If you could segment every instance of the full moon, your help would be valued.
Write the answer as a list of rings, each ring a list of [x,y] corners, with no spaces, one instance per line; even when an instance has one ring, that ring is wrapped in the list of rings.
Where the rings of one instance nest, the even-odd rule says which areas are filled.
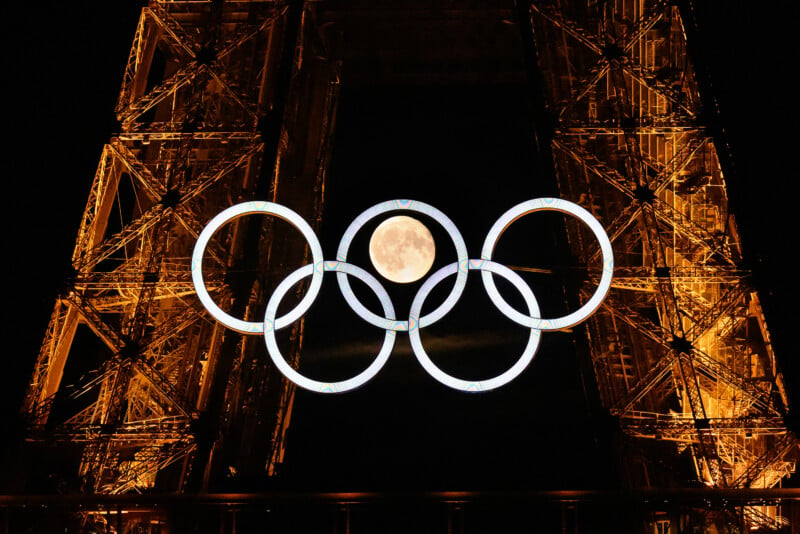
[[[423,277],[431,268],[435,255],[435,246],[433,238],[427,227],[416,219],[406,216],[394,216],[381,223],[372,234],[369,245],[370,258],[374,267],[382,276],[391,281],[399,283],[408,283],[416,281]]]

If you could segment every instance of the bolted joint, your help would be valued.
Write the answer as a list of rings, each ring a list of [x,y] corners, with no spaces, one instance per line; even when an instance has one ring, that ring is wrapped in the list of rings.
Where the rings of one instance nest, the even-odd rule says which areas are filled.
[[[217,52],[215,48],[210,46],[203,46],[197,53],[196,58],[198,65],[210,65],[216,61],[217,57]]]
[[[136,359],[140,356],[141,352],[141,346],[137,342],[133,341],[128,341],[120,350],[120,356],[124,359],[128,360],[132,360]]]
[[[637,119],[631,116],[626,115],[620,119],[620,127],[624,130],[633,130],[637,127],[638,123],[637,124]]]
[[[181,195],[178,189],[170,189],[163,195],[158,202],[166,208],[173,208],[179,204],[181,200]]]
[[[603,49],[603,53],[604,57],[611,61],[618,60],[624,56],[624,51],[620,46],[615,43],[610,43],[605,45]]]
[[[216,428],[206,415],[200,415],[200,416],[192,419],[189,424],[189,432],[194,437],[197,442],[211,443],[215,440],[218,434]]]
[[[684,337],[678,336],[674,336],[670,344],[670,345],[676,352],[688,354],[694,349],[693,344]]]
[[[643,203],[651,204],[656,197],[655,192],[647,186],[639,185],[635,191],[635,195],[638,200]]]
[[[695,428],[699,431],[706,431],[710,430],[710,423],[709,419],[705,418],[707,419],[696,419],[695,422]]]

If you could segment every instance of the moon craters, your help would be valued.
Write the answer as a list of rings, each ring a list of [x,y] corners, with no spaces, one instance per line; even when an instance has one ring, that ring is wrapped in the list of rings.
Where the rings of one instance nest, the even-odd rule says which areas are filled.
[[[370,258],[376,270],[386,279],[399,283],[410,283],[418,280],[426,274],[432,265],[435,255],[435,246],[433,238],[427,227],[416,219],[406,216],[394,216],[381,223],[372,234],[369,245]]]

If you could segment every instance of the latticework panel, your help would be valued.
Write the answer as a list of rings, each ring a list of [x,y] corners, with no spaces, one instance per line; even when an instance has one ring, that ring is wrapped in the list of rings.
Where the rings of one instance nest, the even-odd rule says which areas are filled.
[[[547,100],[557,122],[552,146],[561,195],[586,207],[604,224],[615,248],[615,284],[602,310],[589,323],[591,354],[603,404],[620,419],[623,431],[634,438],[674,442],[673,459],[658,458],[679,468],[682,453],[688,449],[698,481],[714,487],[772,487],[793,471],[796,440],[783,422],[788,406],[759,301],[740,266],[740,248],[734,220],[728,209],[725,186],[715,146],[700,122],[700,99],[695,75],[687,57],[685,34],[678,7],[666,1],[620,0],[602,3],[536,1],[530,8]],[[581,227],[568,226],[572,251],[591,267],[599,262],[598,247]],[[681,482],[667,479],[644,454],[638,469],[631,469],[633,485],[644,486]],[[751,524],[781,526],[774,509],[752,510]]]
[[[224,3],[155,1],[143,9],[125,72],[116,112],[122,129],[104,148],[81,223],[72,259],[74,276],[56,304],[24,406],[31,428],[30,441],[70,442],[82,451],[78,471],[83,491],[117,493],[152,489],[181,490],[193,476],[197,487],[215,486],[223,476],[257,477],[280,464],[293,391],[264,361],[263,348],[211,320],[195,297],[189,262],[197,236],[209,219],[231,204],[255,198],[280,201],[315,222],[321,210],[323,176],[337,86],[337,65],[316,53],[311,61],[295,57],[295,38],[299,35],[300,49],[315,52],[313,21],[280,2]],[[273,221],[241,219],[226,226],[212,238],[203,264],[209,290],[222,307],[250,318],[264,312],[254,304],[280,273],[280,267],[303,263],[305,243],[288,244],[273,236]],[[293,130],[314,132],[309,141],[286,142]],[[299,347],[302,328],[298,324],[287,338],[292,351]],[[304,89],[306,105],[300,109],[295,95]]]

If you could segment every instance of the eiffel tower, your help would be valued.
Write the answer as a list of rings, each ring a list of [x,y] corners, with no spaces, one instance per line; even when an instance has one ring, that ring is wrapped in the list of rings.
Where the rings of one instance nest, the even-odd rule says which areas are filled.
[[[121,128],[104,147],[76,239],[68,288],[56,300],[24,402],[28,445],[41,473],[60,472],[68,493],[108,496],[221,491],[232,470],[247,480],[273,477],[283,463],[295,389],[269,363],[260,340],[235,333],[210,319],[195,296],[188,262],[197,236],[214,214],[237,202],[258,198],[288,205],[318,229],[323,213],[341,88],[372,83],[459,83],[525,80],[536,123],[535,139],[562,196],[588,209],[605,227],[618,257],[612,291],[597,314],[575,333],[587,380],[594,381],[596,405],[619,429],[626,488],[672,488],[684,481],[725,492],[776,488],[794,471],[797,440],[784,423],[789,404],[757,293],[748,283],[735,221],[730,213],[717,144],[705,127],[700,85],[686,49],[692,8],[658,0],[490,2],[446,1],[433,5],[407,0],[389,6],[318,1],[187,2],[152,0],[141,12],[115,112]],[[309,251],[276,221],[246,218],[231,224],[213,238],[207,253],[206,282],[215,299],[234,316],[258,318],[272,288],[292,269],[309,261]],[[751,499],[733,506],[651,509],[641,521],[651,531],[764,529],[775,532],[789,527],[777,500]],[[585,267],[598,263],[599,249],[585,229],[569,222],[564,229],[571,254]],[[153,518],[162,526],[171,520],[162,512],[133,512],[133,500],[110,501],[133,522]],[[303,351],[304,325],[298,321],[284,340],[295,364]],[[594,275],[588,270],[589,283],[566,288],[570,307],[588,299]],[[83,511],[83,525],[112,520]]]

